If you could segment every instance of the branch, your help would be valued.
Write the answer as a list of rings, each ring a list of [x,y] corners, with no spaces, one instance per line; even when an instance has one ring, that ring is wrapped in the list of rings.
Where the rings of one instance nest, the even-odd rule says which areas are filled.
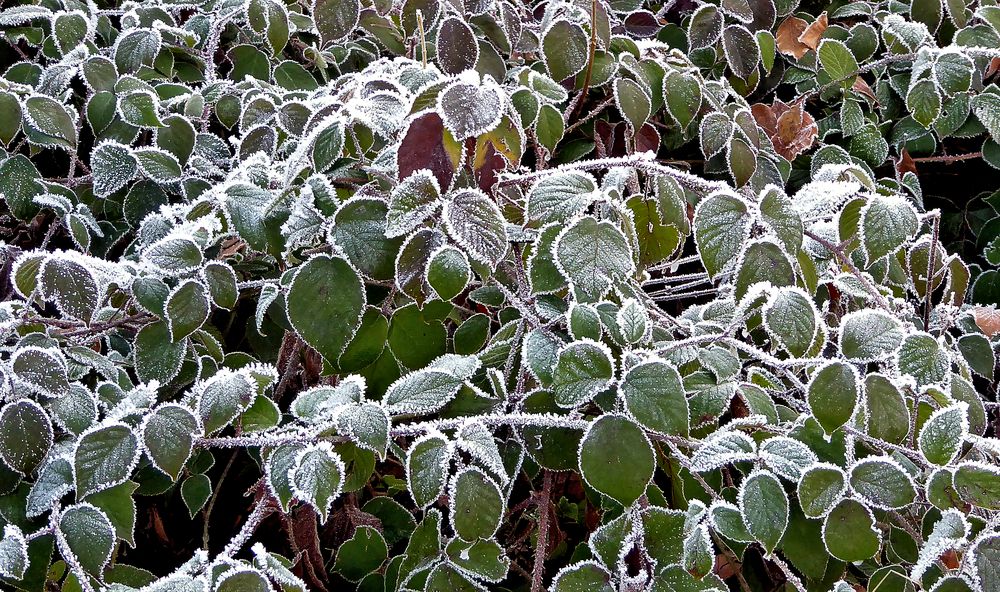
[[[531,592],[541,592],[545,589],[543,585],[544,573],[544,561],[547,553],[548,545],[549,515],[552,484],[552,472],[543,469],[543,487],[537,502],[539,513],[538,534],[533,567]]]
[[[514,185],[527,185],[556,171],[577,170],[600,170],[618,167],[631,167],[649,174],[669,176],[691,189],[706,192],[722,190],[732,190],[731,186],[724,182],[706,180],[685,171],[664,165],[652,160],[648,153],[621,157],[612,157],[567,163],[551,169],[507,177],[498,182],[498,187]]]
[[[885,298],[876,288],[856,267],[844,251],[843,247],[835,244],[809,230],[805,230],[804,234],[821,245],[835,255],[841,262],[859,281],[868,293],[873,297],[880,307],[890,312],[894,312]]]

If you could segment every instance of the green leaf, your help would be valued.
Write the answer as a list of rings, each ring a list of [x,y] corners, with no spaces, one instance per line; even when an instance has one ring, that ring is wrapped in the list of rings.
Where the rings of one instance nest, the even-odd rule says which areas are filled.
[[[817,370],[809,383],[807,391],[807,401],[811,412],[827,434],[831,434],[850,420],[854,413],[860,397],[860,388],[857,370],[853,366],[834,360]]]
[[[817,51],[819,61],[823,68],[829,75],[833,82],[838,83],[844,88],[850,88],[859,69],[858,62],[846,44],[836,39],[826,38],[821,41]]]
[[[379,199],[363,197],[356,197],[340,205],[335,215],[330,236],[354,267],[367,277],[377,280],[385,281],[393,278],[396,257],[402,243],[402,238],[386,238],[387,203]]]
[[[33,200],[44,192],[44,187],[40,182],[41,176],[33,163],[25,156],[20,153],[4,160],[0,166],[0,193],[13,215],[21,220],[29,220],[37,214],[39,209]]]
[[[768,471],[759,470],[750,474],[741,485],[739,493],[739,507],[748,531],[769,553],[774,550],[783,535],[788,523],[789,508],[787,496],[778,478]]]
[[[774,292],[764,308],[764,319],[767,330],[776,340],[779,345],[793,356],[798,357],[805,355],[812,345],[819,327],[819,319],[815,306],[805,292],[798,288],[787,287]]]
[[[627,78],[618,78],[614,83],[614,98],[618,109],[624,118],[631,126],[633,130],[639,130],[650,116],[651,108],[651,101],[648,93],[639,83]]]
[[[918,229],[918,223],[916,211],[910,203],[897,196],[886,196],[878,195],[870,198],[861,212],[862,245],[869,263],[874,262],[894,252],[915,235]]]
[[[700,110],[703,99],[701,83],[698,78],[690,74],[671,69],[663,79],[663,93],[667,110],[671,116],[677,121],[682,130],[687,128],[694,119]]]
[[[734,295],[738,298],[742,298],[752,285],[766,283],[777,287],[794,285],[796,277],[795,272],[788,254],[775,242],[769,239],[758,239],[751,242],[746,248],[737,265]]]
[[[962,462],[954,473],[953,478],[953,486],[963,500],[978,507],[994,510],[1000,509],[1000,469],[993,465],[975,462]]]
[[[114,527],[117,538],[128,543],[131,547],[135,547],[134,535],[136,519],[136,507],[132,497],[139,485],[131,480],[114,487],[88,496],[86,501],[94,505],[105,513]]]
[[[388,556],[387,544],[382,536],[376,529],[369,526],[361,525],[356,528],[351,538],[341,544],[337,551],[333,569],[349,581],[356,582],[360,580],[369,573],[379,568]]]
[[[451,484],[449,492],[451,521],[456,534],[465,541],[471,542],[481,539],[489,539],[495,534],[500,525],[506,504],[498,485],[482,471],[476,468],[467,468],[456,475]]]
[[[816,518],[825,516],[843,497],[847,487],[847,477],[841,468],[828,463],[818,463],[804,471],[797,485],[797,493],[802,511],[808,518]]]
[[[585,560],[570,565],[560,570],[553,580],[551,586],[552,592],[613,592],[616,588],[612,586],[611,574],[595,561]]]
[[[652,478],[655,466],[654,454],[648,438],[637,424],[621,415],[606,414],[594,421],[585,432],[580,448],[579,468],[584,479],[590,486],[627,507],[641,496]]]
[[[408,487],[410,493],[418,507],[425,508],[435,502],[444,491],[449,461],[451,455],[447,441],[442,434],[429,434],[414,441],[407,453],[406,463]]]
[[[390,195],[386,217],[386,224],[385,235],[389,237],[403,236],[416,228],[435,211],[440,204],[440,190],[437,179],[429,169],[420,169],[411,174],[394,188]]]
[[[291,325],[304,341],[330,361],[336,361],[358,329],[366,304],[364,286],[355,269],[344,258],[321,255],[309,260],[300,267],[290,286],[286,300],[287,314]]]
[[[706,4],[698,7],[692,15],[689,21],[687,34],[689,46],[692,50],[711,46],[715,44],[722,34],[724,19],[717,6]]]
[[[0,540],[0,576],[13,579],[22,579],[30,563],[27,542],[20,528],[13,524],[9,524],[4,527],[3,536]]]
[[[141,430],[143,443],[147,454],[155,467],[162,471],[176,481],[193,450],[194,438],[200,435],[202,431],[198,417],[188,408],[175,403],[163,403],[146,417]]]
[[[328,45],[342,39],[354,31],[358,24],[362,7],[360,0],[314,0],[312,7],[313,18],[323,44]]]
[[[383,400],[387,411],[391,414],[426,415],[438,410],[455,397],[463,382],[462,378],[448,371],[426,368],[405,375],[395,382],[389,387]]]
[[[552,388],[555,393],[555,400],[561,407],[572,408],[587,402],[610,385],[614,375],[615,366],[609,348],[598,342],[588,340],[573,342],[560,350],[553,371]]]
[[[84,432],[79,439],[73,454],[73,467],[77,493],[77,499],[82,499],[94,493],[119,485],[128,479],[139,460],[140,452],[138,439],[132,430],[127,425],[120,423],[112,423],[105,425],[98,425]]]
[[[576,291],[589,302],[598,300],[615,284],[631,276],[635,271],[635,266],[626,237],[618,227],[606,220],[599,221],[589,215],[577,220],[562,231],[556,239],[554,247],[557,265]]]
[[[913,480],[898,462],[887,456],[880,457],[868,457],[858,462],[851,468],[850,477],[851,487],[871,506],[884,509],[900,509],[909,505],[914,501],[916,494]]]
[[[868,431],[871,436],[893,443],[902,442],[909,432],[909,410],[901,392],[888,378],[881,374],[872,373],[865,378],[865,388],[868,419]]]
[[[329,515],[329,509],[333,502],[340,494],[346,471],[344,463],[329,443],[321,442],[306,447],[297,453],[293,467],[289,473],[296,497],[313,507],[320,515],[321,523],[325,523]]]
[[[557,19],[544,32],[541,39],[541,46],[544,62],[552,78],[558,82],[564,81],[582,71],[587,64],[588,54],[588,36],[581,26],[564,19]]]
[[[210,310],[210,305],[207,290],[202,282],[194,280],[188,280],[178,285],[169,295],[165,304],[165,314],[172,341],[178,342],[200,328],[208,318]]]
[[[58,521],[59,535],[64,538],[68,549],[88,574],[101,577],[104,568],[110,560],[115,541],[115,535],[111,522],[105,513],[87,502],[71,506],[62,512]]]
[[[842,318],[841,323],[839,340],[841,351],[847,358],[866,362],[883,359],[893,354],[902,345],[903,331],[900,322],[893,316],[881,310],[863,309],[849,313]]]
[[[262,573],[254,569],[249,569],[242,567],[234,567],[224,573],[218,578],[214,592],[271,592],[272,588],[267,579]]]
[[[881,545],[881,535],[875,526],[875,519],[868,507],[855,499],[845,498],[826,516],[823,529],[823,539],[828,552],[834,557],[846,562],[862,561],[871,558],[878,552]]]
[[[141,382],[148,382],[156,380],[163,384],[170,382],[180,371],[187,345],[183,341],[173,342],[167,324],[162,322],[155,322],[143,327],[136,335],[134,346],[135,370]]]
[[[914,120],[926,128],[930,128],[940,116],[942,107],[942,99],[934,82],[929,79],[923,79],[912,85],[906,96],[906,105]]]
[[[457,538],[449,542],[446,549],[449,561],[461,570],[491,583],[499,583],[507,576],[510,560],[506,555],[504,549],[493,539],[476,541],[472,543],[466,543]]]
[[[472,269],[468,259],[462,251],[454,247],[446,246],[439,249],[433,254],[428,262],[427,271],[427,282],[441,300],[450,301],[462,293],[472,278]]]
[[[688,402],[686,398],[680,375],[674,367],[665,361],[651,360],[632,367],[623,378],[620,389],[626,407],[631,416],[646,429],[662,434],[687,436],[689,427]]]
[[[293,444],[283,444],[272,450],[265,457],[265,476],[270,492],[279,502],[283,510],[287,512],[294,493],[291,478],[291,472],[294,467],[296,459],[301,447]]]
[[[529,221],[544,225],[554,222],[565,222],[586,209],[600,195],[594,177],[584,171],[559,171],[542,177],[529,190],[526,200],[526,216]]]
[[[45,458],[53,442],[54,433],[50,419],[42,407],[30,399],[22,399],[6,404],[0,412],[0,457],[7,466],[23,475],[30,475]]]
[[[442,215],[448,234],[452,236],[472,259],[495,269],[506,252],[508,245],[503,214],[496,202],[481,191],[474,189],[465,189],[451,194],[443,209]]]
[[[182,174],[181,165],[173,154],[157,148],[141,148],[134,151],[133,153],[138,162],[140,170],[152,181],[163,184],[179,181]]]
[[[920,429],[917,441],[920,450],[923,455],[930,463],[938,465],[948,465],[956,458],[969,431],[969,424],[967,416],[968,403],[960,402],[948,407],[944,407],[933,412]]]
[[[45,146],[54,146],[75,151],[77,144],[77,130],[74,120],[64,105],[47,96],[36,95],[27,98],[24,102],[24,123],[25,129],[34,132],[31,136],[31,141]]]
[[[721,192],[713,194],[699,202],[695,211],[693,225],[695,240],[703,265],[712,279],[735,260],[749,237],[751,217],[746,203],[734,194]]]
[[[900,371],[913,377],[919,386],[930,384],[942,384],[946,382],[949,373],[950,365],[948,352],[941,347],[937,340],[930,334],[921,332],[908,335],[904,340],[902,345],[898,352],[898,363]]]

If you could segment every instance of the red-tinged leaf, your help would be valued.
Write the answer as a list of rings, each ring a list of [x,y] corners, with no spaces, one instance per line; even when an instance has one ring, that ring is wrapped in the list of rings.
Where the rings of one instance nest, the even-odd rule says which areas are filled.
[[[436,177],[442,189],[448,188],[461,161],[461,147],[444,128],[443,120],[436,112],[430,111],[412,120],[402,140],[398,154],[399,179],[403,180],[415,171],[421,169],[429,169]]]

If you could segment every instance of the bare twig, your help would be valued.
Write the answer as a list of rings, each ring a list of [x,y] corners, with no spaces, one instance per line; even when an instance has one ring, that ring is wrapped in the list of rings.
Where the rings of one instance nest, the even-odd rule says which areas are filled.
[[[543,486],[538,498],[537,506],[539,511],[538,534],[533,567],[531,592],[541,592],[545,589],[543,583],[544,575],[544,563],[547,553],[548,544],[549,516],[552,481],[552,472],[543,469]]]
[[[838,259],[862,285],[869,294],[873,297],[880,307],[891,312],[893,312],[888,302],[885,298],[876,288],[869,279],[862,274],[853,263],[845,252],[843,246],[835,244],[807,229],[804,234],[821,245],[835,255]]]

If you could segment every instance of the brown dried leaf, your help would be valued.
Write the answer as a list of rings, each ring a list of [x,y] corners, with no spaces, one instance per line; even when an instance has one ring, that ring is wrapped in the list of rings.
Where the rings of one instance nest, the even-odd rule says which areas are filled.
[[[776,99],[772,105],[756,104],[751,107],[751,112],[757,123],[765,132],[771,141],[775,151],[790,161],[812,146],[818,134],[818,130],[815,120],[808,112],[803,109],[801,101],[792,105],[788,105]]]
[[[864,96],[877,104],[878,101],[876,96],[868,84],[859,75],[855,80],[855,81],[851,89]]]
[[[821,38],[828,26],[828,17],[826,12],[823,12],[815,21],[806,28],[798,38],[798,41],[807,47],[813,50],[817,48]]]
[[[790,16],[782,22],[775,33],[776,45],[779,52],[786,55],[790,55],[798,59],[808,52],[810,48],[798,40],[800,36],[808,28],[808,23],[804,20],[794,16]]]
[[[905,147],[902,148],[900,157],[898,161],[896,161],[896,171],[900,177],[907,172],[911,172],[917,174],[917,168],[913,159],[909,154]]]
[[[976,324],[983,333],[988,337],[992,337],[1000,332],[1000,311],[993,307],[985,307],[979,306],[973,308],[973,313]]]

